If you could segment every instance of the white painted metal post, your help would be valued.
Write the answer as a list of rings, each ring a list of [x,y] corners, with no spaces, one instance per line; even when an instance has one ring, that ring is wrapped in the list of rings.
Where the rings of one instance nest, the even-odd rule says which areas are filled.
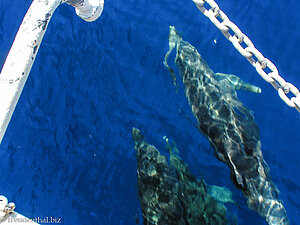
[[[34,61],[49,21],[55,10],[60,4],[64,2],[75,7],[77,15],[89,22],[96,20],[101,14],[103,9],[104,0],[33,0],[31,5],[23,20],[3,67],[0,76],[0,144],[2,140],[14,110]]]

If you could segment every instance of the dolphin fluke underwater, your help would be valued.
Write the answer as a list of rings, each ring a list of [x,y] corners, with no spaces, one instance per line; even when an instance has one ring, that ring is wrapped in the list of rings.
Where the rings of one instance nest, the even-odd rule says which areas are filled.
[[[253,210],[266,219],[267,223],[273,225],[277,224],[284,225],[289,224],[285,209],[278,197],[279,192],[272,180],[269,174],[269,169],[262,155],[259,129],[252,114],[242,103],[237,96],[236,90],[245,90],[260,93],[261,89],[243,81],[236,76],[217,73],[213,72],[194,47],[182,39],[174,27],[170,25],[169,42],[169,50],[166,55],[164,63],[171,73],[174,82],[176,85],[176,79],[174,71],[168,66],[167,60],[173,48],[177,48],[175,62],[185,86],[185,94],[187,98],[193,114],[197,121],[197,126],[200,131],[210,142],[218,159],[227,164],[231,172],[231,177],[236,187],[243,191],[243,193],[247,200],[248,207]]]

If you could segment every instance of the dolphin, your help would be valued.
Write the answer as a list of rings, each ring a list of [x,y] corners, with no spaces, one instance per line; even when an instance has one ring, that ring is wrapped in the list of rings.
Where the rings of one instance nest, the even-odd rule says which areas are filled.
[[[138,189],[138,193],[141,205],[144,223],[143,224],[151,225],[166,224],[171,224],[186,225],[183,216],[183,208],[180,203],[178,193],[179,189],[176,177],[175,172],[169,168],[167,160],[164,156],[162,156],[156,148],[145,141],[143,136],[138,128],[132,128],[132,135],[134,142],[134,147],[136,151],[137,165]]]
[[[193,175],[191,174],[187,165],[178,155],[177,149],[175,145],[170,145],[167,138],[166,140],[170,155],[170,162],[152,145],[147,142],[139,129],[133,127],[132,132],[137,159],[138,191],[143,213],[144,224],[151,225],[227,225],[229,222],[227,216],[227,210],[223,203],[224,201],[220,202],[212,196],[208,194],[206,184],[203,180],[197,181]],[[220,188],[213,194],[223,200],[227,197],[222,196],[224,189]],[[234,220],[232,224],[238,224]],[[228,195],[228,193],[223,194]]]
[[[242,191],[247,200],[248,207],[253,210],[266,219],[269,225],[285,225],[289,224],[287,214],[282,202],[278,197],[279,192],[272,180],[269,174],[269,168],[265,161],[261,150],[260,133],[252,112],[247,109],[238,98],[235,90],[245,90],[257,93],[261,93],[261,89],[255,86],[245,82],[236,76],[213,72],[205,61],[193,46],[187,42],[182,40],[175,27],[170,26],[169,39],[169,49],[165,56],[164,63],[165,67],[170,70],[174,84],[176,84],[176,77],[174,71],[168,66],[167,62],[169,55],[174,48],[177,48],[176,53],[175,62],[185,87],[185,94],[187,98],[193,114],[197,121],[197,126],[199,130],[210,142],[214,150],[215,156],[221,161],[227,164],[230,169],[232,180],[236,187]]]

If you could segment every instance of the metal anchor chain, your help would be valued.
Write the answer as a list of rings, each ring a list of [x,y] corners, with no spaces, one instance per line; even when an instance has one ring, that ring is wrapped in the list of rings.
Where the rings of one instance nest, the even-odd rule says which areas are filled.
[[[11,202],[12,203],[8,203],[8,201],[6,197],[1,195],[0,198],[0,223],[4,218],[5,216],[12,212],[15,208],[15,204]]]
[[[226,14],[222,11],[214,0],[193,0],[198,8],[223,34],[233,45],[250,63],[255,68],[258,73],[262,78],[273,86],[277,91],[280,97],[287,105],[296,109],[297,109],[300,114],[300,93],[298,89],[292,84],[286,81],[280,76],[276,67],[271,61],[263,56],[255,47],[251,40],[244,34],[241,31],[232,21],[230,21]],[[290,98],[287,95],[290,91],[294,96]],[[210,7],[210,9],[205,8],[204,3],[207,3]],[[230,28],[235,35],[231,35],[229,32]],[[264,71],[267,68],[271,71],[267,73]],[[245,48],[240,44],[244,43],[247,47]]]

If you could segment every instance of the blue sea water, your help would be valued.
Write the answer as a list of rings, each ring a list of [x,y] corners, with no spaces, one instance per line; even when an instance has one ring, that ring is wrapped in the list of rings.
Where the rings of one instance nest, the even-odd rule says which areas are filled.
[[[261,132],[262,150],[287,211],[291,224],[300,224],[300,143],[300,114],[282,102],[274,89],[261,78],[252,67],[197,8],[192,1],[147,1],[143,0],[111,1],[106,0],[102,16],[96,22],[88,23],[76,16],[73,8],[65,4],[59,7],[52,18],[35,62],[0,148],[0,193],[17,204],[16,210],[31,218],[60,217],[64,225],[134,225],[139,217],[138,224],[142,224],[141,211],[137,194],[136,161],[131,132],[133,126],[139,128],[148,141],[164,152],[165,146],[162,137],[167,136],[176,141],[182,157],[190,166],[193,173],[198,177],[202,177],[209,183],[228,187],[232,191],[239,206],[229,205],[229,211],[238,217],[239,225],[267,224],[264,220],[248,209],[243,196],[230,181],[229,170],[225,165],[216,159],[208,142],[185,116],[192,116],[181,88],[177,94],[169,74],[163,65],[163,58],[168,48],[168,25],[174,25],[182,33],[183,39],[195,46],[214,71],[238,75],[243,79],[262,88],[262,94],[239,92],[239,96],[247,107],[252,109]],[[283,77],[300,88],[300,30],[300,2],[295,0],[287,1],[271,0],[223,0],[217,2],[221,8],[253,42],[258,49],[275,64]],[[0,63],[2,67],[19,26],[30,4],[31,0],[1,0],[0,5]]]

